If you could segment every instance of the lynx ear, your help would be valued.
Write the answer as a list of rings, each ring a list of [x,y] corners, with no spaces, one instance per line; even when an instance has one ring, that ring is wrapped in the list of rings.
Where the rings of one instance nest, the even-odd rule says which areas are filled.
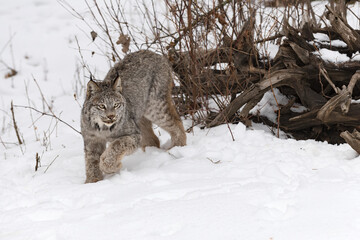
[[[97,83],[92,80],[90,80],[87,85],[87,92],[86,97],[88,98],[96,92],[100,90],[99,85],[98,87]]]
[[[120,76],[114,81],[113,88],[114,90],[120,92],[122,92],[122,82]]]

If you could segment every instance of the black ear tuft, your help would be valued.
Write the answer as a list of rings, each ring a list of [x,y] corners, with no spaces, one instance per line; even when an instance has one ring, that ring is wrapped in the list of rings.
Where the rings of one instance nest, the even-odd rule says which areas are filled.
[[[97,83],[92,80],[90,80],[87,85],[87,91],[86,98],[88,98],[96,92],[100,90],[99,85],[98,87]]]
[[[113,88],[114,90],[120,92],[121,94],[122,90],[122,82],[120,76],[114,81]]]

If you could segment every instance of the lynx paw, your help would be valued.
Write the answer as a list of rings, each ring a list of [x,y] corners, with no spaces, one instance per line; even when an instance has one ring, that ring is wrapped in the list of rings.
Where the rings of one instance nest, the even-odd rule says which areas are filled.
[[[86,176],[86,180],[85,183],[93,183],[103,180],[103,175],[99,169],[95,169],[97,170],[91,172],[87,172]]]
[[[95,183],[99,181],[103,180],[103,176],[100,177],[100,176],[96,177],[90,177],[92,178],[87,177],[85,183],[85,184],[90,183]]]
[[[111,155],[113,154],[108,154],[106,150],[100,157],[100,170],[105,173],[108,174],[115,173],[119,171],[121,169],[122,165],[121,161],[124,154],[116,156]]]

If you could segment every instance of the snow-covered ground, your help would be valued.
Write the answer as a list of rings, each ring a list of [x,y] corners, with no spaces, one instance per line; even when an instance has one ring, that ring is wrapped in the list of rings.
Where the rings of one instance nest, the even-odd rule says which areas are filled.
[[[187,146],[174,148],[170,150],[147,148],[145,152],[139,151],[125,158],[122,171],[94,184],[85,184],[84,156],[81,136],[71,128],[51,118],[23,108],[15,107],[15,115],[20,134],[25,143],[18,147],[10,110],[10,104],[30,106],[46,111],[47,107],[34,80],[38,83],[42,93],[55,114],[78,130],[82,97],[80,87],[82,82],[76,78],[76,67],[79,57],[74,36],[78,37],[80,46],[85,49],[93,43],[83,35],[88,30],[56,1],[34,0],[1,1],[0,7],[0,124],[0,240],[44,239],[48,240],[135,239],[187,239],[305,240],[360,239],[360,157],[346,144],[337,146],[315,141],[296,141],[292,139],[277,139],[266,126],[256,124],[247,129],[243,124],[224,126],[202,130],[196,127],[189,133]],[[109,64],[102,58],[85,51],[84,57],[96,66],[98,76],[104,76]],[[164,146],[168,145],[169,137],[163,130],[155,128]],[[4,63],[20,72],[12,78],[3,78],[9,72]],[[269,93],[269,100],[261,107],[262,111],[271,111],[273,101]],[[86,7],[82,1],[73,1],[76,8],[83,12]],[[36,152],[40,157],[41,166],[35,172]],[[191,127],[191,122],[184,120],[186,128]]]

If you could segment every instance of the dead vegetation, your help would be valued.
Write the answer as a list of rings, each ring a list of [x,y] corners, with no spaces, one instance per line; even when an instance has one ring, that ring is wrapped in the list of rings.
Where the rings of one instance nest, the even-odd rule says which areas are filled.
[[[360,52],[360,31],[349,25],[347,19],[348,14],[360,19],[348,6],[352,1],[328,1],[325,9],[320,12],[313,9],[312,0],[274,1],[232,1],[228,0],[202,1],[164,0],[167,15],[160,17],[156,10],[155,1],[150,4],[136,3],[144,15],[143,26],[149,27],[141,29],[130,25],[121,7],[120,1],[109,1],[100,6],[98,1],[87,2],[93,21],[97,24],[96,37],[91,33],[93,41],[103,41],[109,46],[108,61],[116,61],[130,49],[151,48],[167,55],[177,76],[178,83],[174,90],[174,99],[181,114],[192,119],[194,123],[211,128],[220,124],[242,122],[249,126],[252,121],[261,122],[292,135],[295,139],[313,139],[335,143],[347,142],[359,152],[360,148],[358,132],[353,130],[359,129],[360,106],[355,100],[360,99],[360,89],[358,81],[360,77],[360,62],[352,60],[338,63],[322,60],[320,50],[325,49],[345,54],[351,59]],[[285,105],[276,104],[277,121],[273,122],[265,117],[251,114],[250,110],[254,108],[268,91],[272,91],[276,102],[275,87],[291,100]],[[307,110],[303,112],[293,112],[294,105],[304,106]],[[276,56],[270,56],[269,46],[278,46]],[[318,41],[314,35],[320,33],[329,40]],[[344,44],[334,45],[333,40],[341,40]],[[77,17],[82,15],[69,8]],[[122,45],[122,54],[116,45]]]

